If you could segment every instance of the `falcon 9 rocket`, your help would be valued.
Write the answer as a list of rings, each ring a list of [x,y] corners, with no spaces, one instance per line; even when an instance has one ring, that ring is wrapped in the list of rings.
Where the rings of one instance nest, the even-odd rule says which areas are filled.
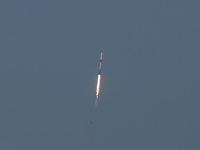
[[[100,88],[101,74],[101,69],[102,59],[103,53],[101,53],[100,58],[99,71],[99,72],[97,80],[96,93],[95,106],[99,105],[98,104],[98,97]]]

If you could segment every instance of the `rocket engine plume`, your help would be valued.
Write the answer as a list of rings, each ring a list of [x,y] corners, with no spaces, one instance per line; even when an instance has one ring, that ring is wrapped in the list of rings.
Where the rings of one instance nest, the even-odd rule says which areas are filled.
[[[97,96],[99,95],[100,85],[101,75],[99,73],[97,81],[96,93],[96,97]]]
[[[98,77],[97,80],[96,93],[95,106],[99,105],[98,104],[98,97],[100,89],[101,73],[101,66],[103,53],[101,53],[100,58],[99,71]]]

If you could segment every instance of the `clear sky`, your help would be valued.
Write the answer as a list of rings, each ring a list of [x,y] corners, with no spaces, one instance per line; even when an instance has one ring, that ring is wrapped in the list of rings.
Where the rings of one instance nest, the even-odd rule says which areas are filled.
[[[21,0],[17,1],[1,0],[0,5],[0,137],[0,150],[118,150],[200,150],[200,144],[200,51],[200,0],[162,0],[144,1],[134,0],[116,1],[103,0],[99,1],[83,0],[52,1],[48,0]],[[101,87],[99,97],[99,106],[94,108],[96,84],[100,53],[103,52]]]

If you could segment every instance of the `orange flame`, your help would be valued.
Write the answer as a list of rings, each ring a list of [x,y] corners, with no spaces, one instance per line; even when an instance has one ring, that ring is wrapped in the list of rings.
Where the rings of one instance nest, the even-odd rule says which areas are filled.
[[[100,88],[100,84],[101,76],[99,73],[97,81],[96,93],[97,98],[98,97]]]

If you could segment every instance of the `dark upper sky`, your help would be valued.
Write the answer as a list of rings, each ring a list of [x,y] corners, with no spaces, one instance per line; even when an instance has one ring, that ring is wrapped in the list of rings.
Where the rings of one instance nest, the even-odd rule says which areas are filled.
[[[151,150],[200,150],[200,121],[199,117],[200,111],[200,10],[200,0],[183,0],[141,1],[137,0],[115,1],[102,0],[97,2],[93,1],[70,0],[66,1],[29,1],[25,0],[17,1],[1,0],[0,5],[0,117],[0,150],[53,150],[57,149],[76,150],[120,150],[124,149]],[[98,107],[94,109],[95,91],[100,52],[104,53],[102,65],[102,76]]]

